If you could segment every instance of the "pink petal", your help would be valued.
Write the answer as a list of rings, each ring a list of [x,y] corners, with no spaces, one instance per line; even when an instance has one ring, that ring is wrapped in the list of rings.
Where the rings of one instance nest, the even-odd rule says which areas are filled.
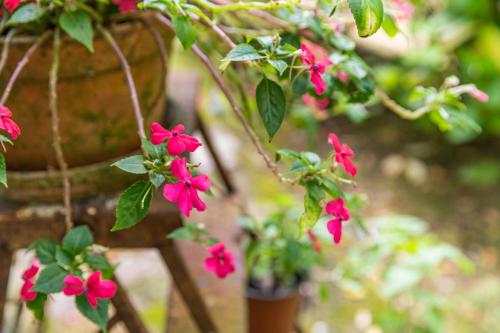
[[[170,169],[173,175],[180,180],[191,180],[191,175],[188,169],[187,168],[186,162],[186,158],[176,158],[171,164]]]
[[[0,106],[0,117],[9,117],[9,119],[12,115],[12,113],[9,108],[8,108],[4,106]]]
[[[176,134],[180,134],[184,132],[184,125],[180,124],[178,125],[176,125],[171,131],[171,132]]]
[[[21,2],[21,0],[5,0],[4,2],[4,6],[8,11],[12,13],[20,4]]]
[[[300,47],[301,49],[301,56],[302,62],[306,65],[314,65],[316,61],[314,54],[310,51],[306,44],[302,43]]]
[[[199,212],[205,211],[206,207],[205,203],[199,198],[197,191],[193,188],[189,188],[189,193],[192,206],[194,206]]]
[[[333,235],[334,242],[337,244],[341,241],[342,231],[342,221],[339,219],[335,219],[330,221],[327,223],[327,228],[329,232],[329,233]]]
[[[70,296],[75,295],[79,295],[83,293],[84,289],[83,281],[77,276],[73,275],[67,275],[64,279],[65,286],[62,290],[65,295]]]
[[[25,280],[29,280],[36,276],[39,270],[39,264],[38,264],[34,262],[33,263],[28,269],[23,272],[22,278]]]
[[[328,136],[328,142],[333,145],[335,152],[340,153],[341,149],[341,145],[340,141],[336,135],[334,133],[330,133]]]
[[[344,162],[343,164],[344,168],[348,174],[349,174],[354,177],[357,173],[357,169],[349,158],[344,158]]]
[[[324,93],[327,87],[327,85],[323,79],[320,73],[313,71],[311,74],[310,80],[313,85],[315,86],[315,90],[316,94],[321,95]]]
[[[204,264],[205,269],[209,272],[215,272],[217,264],[217,262],[216,258],[213,257],[209,257],[205,259]]]
[[[191,184],[197,189],[204,192],[208,190],[210,188],[211,184],[209,179],[206,175],[202,174],[197,176],[196,176],[191,179]]]
[[[91,293],[87,292],[85,295],[88,301],[91,306],[91,307],[96,308],[98,304],[97,305],[97,300],[96,296]]]
[[[183,143],[185,147],[186,150],[190,152],[194,152],[196,149],[202,145],[197,139],[191,136],[183,134],[182,133],[179,137],[179,138]]]
[[[224,252],[225,246],[225,244],[223,243],[217,243],[209,248],[209,252],[213,255],[217,255],[222,252]]]
[[[95,297],[107,299],[112,298],[116,294],[117,288],[116,284],[113,281],[109,280],[102,280],[91,292]]]
[[[163,195],[165,199],[171,202],[177,202],[180,194],[185,188],[185,183],[183,182],[177,182],[179,183],[171,184],[165,184],[164,188],[163,189]]]
[[[151,136],[151,142],[156,145],[159,144],[172,137],[172,136],[171,132],[162,127],[159,123],[155,122],[153,122],[151,126],[152,135]]]
[[[484,92],[476,88],[469,92],[471,97],[472,97],[482,103],[487,103],[489,99],[489,95]]]
[[[192,209],[192,205],[190,196],[189,191],[185,189],[186,190],[181,191],[178,198],[177,203],[179,210],[188,218]]]
[[[94,288],[98,286],[101,280],[101,274],[103,274],[99,271],[95,271],[89,276],[86,282],[86,284],[87,288],[91,289]]]
[[[172,137],[169,141],[167,145],[167,149],[169,154],[172,155],[177,155],[182,154],[185,150],[186,148],[183,142],[180,138],[176,137]]]
[[[31,301],[35,299],[37,295],[37,292],[31,290],[31,289],[34,285],[34,283],[32,281],[28,280],[26,280],[23,285],[20,291],[20,300],[26,302],[27,302]]]

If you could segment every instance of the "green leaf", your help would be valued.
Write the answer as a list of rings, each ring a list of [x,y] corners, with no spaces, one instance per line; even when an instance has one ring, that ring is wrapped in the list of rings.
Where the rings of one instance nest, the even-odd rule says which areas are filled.
[[[180,15],[178,16],[174,16],[172,20],[173,26],[176,34],[181,43],[185,49],[189,49],[193,44],[196,41],[197,33],[190,20],[188,16]]]
[[[354,17],[356,24],[359,37],[367,37],[375,33],[380,27],[382,23],[384,15],[384,10],[382,0],[348,0],[349,6]]]
[[[108,332],[108,307],[109,301],[100,299],[98,301],[98,305],[95,309],[90,305],[88,301],[84,295],[80,295],[75,298],[75,302],[77,307],[81,314],[97,325],[104,332]]]
[[[159,159],[166,155],[167,153],[165,144],[154,145],[148,140],[143,138],[142,143],[144,147],[150,156],[150,157]]]
[[[285,61],[281,60],[270,60],[272,59],[268,60],[269,64],[275,68],[281,77],[282,74],[283,76],[283,74],[288,67],[288,65]]]
[[[286,108],[286,102],[285,95],[281,87],[275,82],[264,77],[257,87],[256,94],[257,104],[260,116],[264,124],[270,139],[272,139],[280,127],[284,119]]]
[[[342,198],[344,197],[344,193],[342,191],[335,183],[328,179],[323,179],[321,186],[328,195],[333,199]]]
[[[305,211],[300,218],[299,233],[299,238],[315,225],[321,215],[322,209],[318,200],[312,196],[308,191],[304,197],[304,207]]]
[[[114,268],[113,267],[108,261],[105,257],[90,254],[86,254],[83,259],[90,267],[96,270],[111,270]]]
[[[195,236],[191,228],[181,227],[168,234],[167,238],[182,240],[194,240]]]
[[[149,178],[151,182],[155,187],[155,188],[159,188],[165,181],[166,180],[164,175],[155,172],[151,172],[153,173],[150,173]]]
[[[384,31],[388,36],[392,37],[396,36],[399,31],[399,30],[394,19],[391,15],[385,13],[384,18],[382,23],[382,27]]]
[[[28,250],[35,250],[36,257],[39,259],[42,264],[47,265],[56,262],[55,256],[56,252],[56,243],[52,240],[37,240],[29,246]]]
[[[34,300],[30,301],[26,303],[26,304],[29,310],[30,309],[37,320],[42,321],[44,318],[44,309],[47,298],[47,295],[43,293],[39,292]]]
[[[152,185],[149,181],[138,181],[130,187],[120,196],[116,210],[116,221],[111,231],[116,231],[132,227],[141,221],[146,215],[149,210],[153,196]]]
[[[31,22],[36,20],[42,16],[45,12],[45,10],[41,8],[37,5],[33,3],[30,3],[18,8],[9,18],[6,25],[17,25]]]
[[[301,159],[301,157],[300,153],[297,152],[290,149],[281,149],[276,152],[275,157],[276,162],[280,161],[282,157],[286,157],[295,160]]]
[[[260,59],[265,58],[265,56],[258,53],[256,49],[252,46],[248,44],[239,44],[231,50],[223,60],[224,61],[247,61]]]
[[[59,246],[57,246],[56,249],[55,255],[56,261],[59,265],[64,266],[70,266],[73,262],[74,257],[69,253],[64,250]]]
[[[144,165],[145,159],[143,155],[135,155],[120,160],[112,164],[112,166],[118,167],[120,169],[127,172],[134,174],[146,174],[148,171]]]
[[[5,156],[4,158],[3,154],[0,154],[0,183],[4,185],[6,187],[8,187],[7,182],[7,174]]]
[[[14,145],[13,141],[11,140],[7,137],[1,134],[0,135],[0,142],[10,143],[8,144],[13,145]]]
[[[87,225],[81,225],[70,230],[64,237],[62,241],[62,247],[69,252],[73,254],[77,254],[81,253],[84,249],[93,244],[94,239],[90,230]]]
[[[63,12],[59,18],[59,24],[64,31],[70,36],[84,45],[90,52],[94,52],[93,43],[93,35],[94,35],[91,18],[85,11],[81,10],[77,10],[70,12]]]
[[[64,279],[68,273],[68,272],[56,264],[52,263],[44,268],[40,273],[38,279],[34,288],[35,291],[45,293],[47,294],[60,292],[64,285]]]

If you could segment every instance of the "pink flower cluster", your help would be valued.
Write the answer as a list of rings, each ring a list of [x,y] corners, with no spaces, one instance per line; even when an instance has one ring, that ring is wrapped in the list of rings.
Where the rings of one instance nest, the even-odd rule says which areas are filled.
[[[328,142],[333,145],[334,150],[335,154],[335,159],[336,163],[342,165],[345,170],[349,174],[354,177],[357,173],[357,169],[352,162],[351,158],[355,156],[355,154],[351,148],[346,144],[342,144],[338,138],[333,132],[328,135]]]
[[[40,269],[40,261],[36,258],[34,258],[30,267],[23,272],[22,277],[24,281],[23,285],[20,291],[20,300],[24,302],[32,301],[37,297],[37,292],[32,290],[34,286],[34,279],[38,273]]]
[[[235,271],[233,256],[231,252],[225,250],[225,243],[218,243],[209,248],[210,256],[205,259],[204,264],[206,270],[213,273],[220,279],[224,278]]]
[[[96,308],[98,305],[98,299],[112,299],[116,293],[117,287],[113,281],[109,280],[102,280],[101,277],[102,273],[99,271],[95,271],[89,276],[85,282],[80,277],[73,275],[67,275],[64,280],[65,287],[62,290],[65,295],[69,296],[80,295],[84,294],[92,308]]]
[[[326,72],[326,68],[332,64],[324,50],[317,46],[314,46],[314,48],[321,56],[321,60],[317,60],[315,55],[311,49],[307,45],[303,43],[301,46],[301,60],[303,64],[307,66],[307,70],[310,75],[310,79],[311,83],[315,86],[315,90],[316,94],[321,95],[326,91],[327,85],[322,76]]]
[[[113,4],[117,5],[121,13],[129,12],[138,10],[137,9],[137,5],[138,1],[136,0],[113,0]]]

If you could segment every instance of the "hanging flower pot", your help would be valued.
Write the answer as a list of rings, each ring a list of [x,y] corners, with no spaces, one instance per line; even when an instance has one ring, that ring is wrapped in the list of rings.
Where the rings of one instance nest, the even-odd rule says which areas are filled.
[[[113,160],[138,150],[141,144],[137,132],[129,88],[119,59],[104,37],[97,33],[93,44],[94,52],[90,52],[82,44],[68,36],[61,38],[60,64],[57,88],[61,144],[72,185],[73,199],[104,192],[116,192],[136,178],[109,167]],[[62,184],[53,143],[53,137],[49,104],[49,75],[52,59],[52,45],[50,37],[33,54],[14,85],[8,100],[9,109],[15,110],[16,121],[22,129],[22,134],[16,141],[16,149],[10,149],[5,153],[9,170],[9,190],[3,190],[0,195],[12,199],[26,201],[56,201],[61,199]],[[129,63],[146,123],[158,120],[165,110],[165,70],[158,44],[150,30],[142,22],[129,20],[112,26],[110,31]],[[35,42],[35,37],[15,36],[10,43],[9,57],[0,78],[4,85],[29,47]],[[164,28],[162,38],[166,46],[170,44],[172,36]],[[5,37],[0,43],[5,44]]]

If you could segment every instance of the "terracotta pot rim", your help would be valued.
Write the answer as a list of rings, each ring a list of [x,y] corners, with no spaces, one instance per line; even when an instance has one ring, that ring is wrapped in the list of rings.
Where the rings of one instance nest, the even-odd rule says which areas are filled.
[[[110,31],[114,33],[123,34],[135,29],[135,27],[142,24],[139,19],[139,14],[136,20],[130,20],[122,22],[117,22],[109,26]],[[35,42],[39,36],[33,35],[15,35],[10,42],[10,44],[24,44],[29,45]],[[74,39],[69,36],[64,35],[62,39],[64,43],[81,43]],[[0,36],[0,45],[6,44],[5,43],[6,36]],[[102,36],[98,33],[94,37],[101,38]],[[110,17],[118,17],[118,15],[114,15]]]
[[[246,289],[246,298],[254,300],[273,301],[277,301],[294,298],[300,295],[299,288],[298,286],[294,288],[282,288],[278,290],[278,292],[271,294],[262,292],[261,290],[247,286]]]

